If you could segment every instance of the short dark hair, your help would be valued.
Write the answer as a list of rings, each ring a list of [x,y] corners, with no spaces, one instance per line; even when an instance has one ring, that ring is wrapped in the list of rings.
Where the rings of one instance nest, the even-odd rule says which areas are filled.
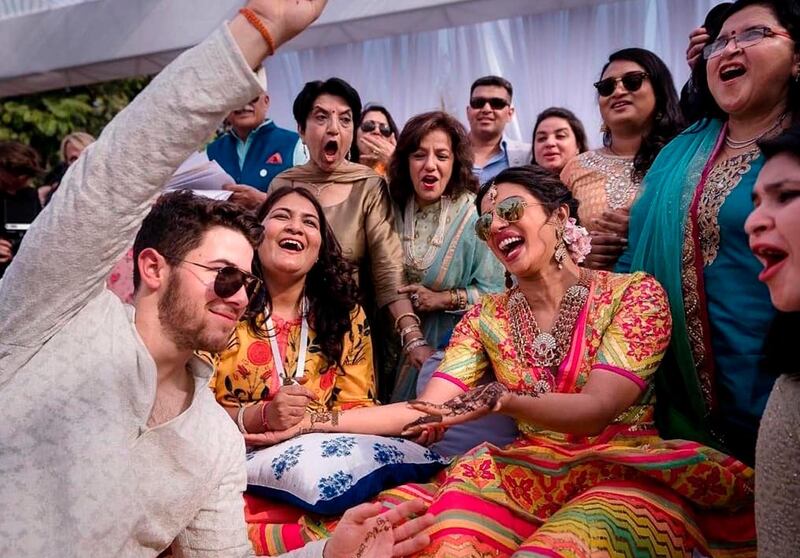
[[[304,132],[306,128],[306,122],[313,108],[315,101],[324,93],[342,98],[350,108],[353,116],[354,129],[359,126],[362,109],[361,99],[356,89],[343,79],[337,77],[333,77],[323,81],[319,80],[307,82],[295,99],[293,106],[293,115],[300,130]]]
[[[641,179],[649,169],[661,149],[679,133],[684,127],[683,115],[680,108],[679,99],[671,73],[665,63],[656,55],[648,50],[640,48],[627,48],[612,53],[600,73],[601,78],[611,63],[618,61],[631,61],[642,67],[647,74],[655,96],[655,106],[652,125],[647,135],[643,138],[640,146],[634,158],[634,166],[633,171],[634,177]],[[603,138],[604,146],[611,146],[611,133],[606,131]]]
[[[472,170],[473,156],[465,128],[456,118],[442,111],[432,111],[415,116],[406,123],[398,139],[397,145],[388,170],[388,177],[390,195],[400,208],[404,208],[406,203],[413,194],[413,190],[409,167],[409,157],[418,148],[424,137],[434,130],[441,130],[449,136],[452,145],[453,161],[453,169],[449,183],[445,187],[444,194],[455,198],[466,190],[476,192],[478,183]]]
[[[549,107],[543,111],[537,116],[532,135],[532,143],[535,143],[535,137],[539,126],[543,120],[553,117],[561,118],[567,121],[575,137],[578,148],[578,152],[582,153],[588,150],[588,145],[586,133],[582,123],[572,111],[562,107]]]
[[[793,155],[800,157],[800,125],[794,125],[776,137],[766,140],[759,141],[758,145],[766,161],[780,153],[787,152]]]
[[[12,174],[16,176],[25,176],[33,178],[39,176],[43,170],[40,165],[40,158],[38,153],[32,148],[24,144],[14,141],[0,141],[0,167]]]
[[[511,100],[513,97],[513,86],[507,79],[494,75],[487,75],[479,78],[472,83],[470,90],[470,98],[477,87],[484,86],[493,86],[505,88]]]
[[[309,201],[315,209],[319,221],[321,240],[318,259],[306,276],[304,293],[309,302],[315,335],[314,343],[331,364],[335,364],[341,372],[344,337],[352,330],[352,315],[357,307],[359,291],[355,281],[355,268],[344,256],[341,248],[329,224],[323,209],[313,193],[302,187],[282,186],[270,191],[269,195],[257,212],[256,218],[260,224],[279,200],[291,194],[297,194]],[[251,300],[245,315],[250,330],[257,335],[266,337],[265,316],[272,305],[269,291],[264,287]],[[254,255],[253,273],[262,278],[261,263],[256,250]]]
[[[482,185],[476,199],[476,205],[479,215],[481,210],[481,203],[483,198],[492,186],[501,183],[510,183],[517,184],[525,188],[541,203],[548,215],[556,211],[562,206],[567,206],[570,216],[579,223],[578,211],[579,203],[572,193],[564,184],[558,176],[538,165],[525,165],[527,166],[511,167],[502,171],[492,180]]]
[[[794,43],[795,52],[800,51],[800,3],[796,0],[738,0],[729,7],[708,31],[712,41],[717,39],[720,31],[725,22],[734,14],[750,6],[763,6],[771,10],[780,24],[787,29]],[[698,114],[700,118],[716,118],[722,120],[727,120],[728,116],[719,106],[713,97],[708,85],[707,66],[707,60],[701,56],[695,65],[691,77],[692,82],[697,91]],[[800,120],[800,85],[795,79],[789,79],[789,87],[787,99],[787,110],[795,121]]]
[[[362,108],[361,115],[359,122],[363,122],[365,116],[370,112],[379,112],[385,116],[389,126],[396,139],[399,137],[400,132],[394,119],[386,107],[376,103],[369,103]],[[353,145],[351,149],[351,160],[357,162],[359,161],[361,154],[356,141],[357,130],[354,134],[354,138]]]
[[[187,190],[165,193],[159,198],[143,221],[134,242],[133,253],[134,266],[133,273],[134,291],[138,290],[141,279],[138,264],[138,257],[144,249],[151,248],[161,254],[172,266],[183,259],[187,253],[200,245],[206,232],[213,227],[223,227],[240,232],[254,249],[260,244],[263,234],[263,226],[249,213],[245,212],[237,205],[231,202],[214,200],[196,195]]]

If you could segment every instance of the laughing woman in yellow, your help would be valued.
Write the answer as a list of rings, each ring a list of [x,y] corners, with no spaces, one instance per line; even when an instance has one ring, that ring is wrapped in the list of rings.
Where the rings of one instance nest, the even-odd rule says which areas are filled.
[[[255,257],[254,272],[263,278],[264,288],[252,300],[246,317],[236,328],[226,349],[214,357],[217,370],[211,382],[217,401],[225,407],[247,440],[251,434],[285,430],[297,424],[308,410],[341,409],[373,405],[375,384],[371,341],[364,311],[357,303],[357,289],[352,273],[316,199],[307,190],[282,187],[272,192],[261,208],[258,217],[264,227],[264,237]]]

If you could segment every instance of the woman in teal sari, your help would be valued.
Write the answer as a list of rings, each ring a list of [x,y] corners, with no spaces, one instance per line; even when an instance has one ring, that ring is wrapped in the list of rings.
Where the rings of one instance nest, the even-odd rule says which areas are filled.
[[[654,275],[668,291],[673,318],[672,343],[656,378],[658,399],[657,418],[662,437],[693,439],[725,450],[752,465],[759,421],[774,379],[759,369],[764,340],[774,313],[766,287],[757,280],[762,267],[749,250],[743,223],[752,209],[751,191],[764,160],[755,142],[779,133],[800,112],[796,109],[800,63],[796,43],[800,22],[788,2],[757,0],[740,0],[730,8],[696,66],[693,78],[705,103],[705,118],[672,141],[662,151],[645,177],[642,194],[633,207],[630,218],[629,247],[617,266],[621,271],[644,270]]]
[[[477,216],[474,201],[477,184],[472,171],[472,158],[465,130],[458,121],[446,113],[437,111],[421,114],[409,120],[401,133],[389,170],[390,193],[398,208],[395,214],[404,249],[404,263],[408,285],[400,290],[409,294],[415,309],[421,318],[419,341],[407,341],[399,365],[392,397],[393,402],[415,398],[418,370],[410,364],[405,356],[415,343],[424,340],[433,348],[443,348],[467,307],[477,302],[484,293],[501,291],[503,287],[503,268],[486,246],[475,236],[474,227]]]

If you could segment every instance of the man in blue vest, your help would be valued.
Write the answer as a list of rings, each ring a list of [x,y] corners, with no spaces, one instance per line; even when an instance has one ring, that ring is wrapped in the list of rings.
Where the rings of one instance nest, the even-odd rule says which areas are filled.
[[[254,200],[263,200],[263,193],[267,191],[273,178],[283,171],[293,166],[307,162],[308,155],[298,133],[278,127],[267,115],[270,100],[268,94],[264,92],[242,107],[230,113],[225,120],[230,126],[230,131],[208,145],[206,150],[209,159],[215,161],[233,178],[236,183],[225,188],[234,191],[231,200],[251,207]]]

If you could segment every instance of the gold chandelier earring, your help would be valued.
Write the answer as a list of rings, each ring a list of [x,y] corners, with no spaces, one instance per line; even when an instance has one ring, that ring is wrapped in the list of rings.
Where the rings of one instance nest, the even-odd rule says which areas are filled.
[[[562,223],[556,227],[556,249],[554,255],[554,259],[556,262],[559,270],[563,269],[563,262],[568,255],[567,248],[564,238],[565,227]]]

